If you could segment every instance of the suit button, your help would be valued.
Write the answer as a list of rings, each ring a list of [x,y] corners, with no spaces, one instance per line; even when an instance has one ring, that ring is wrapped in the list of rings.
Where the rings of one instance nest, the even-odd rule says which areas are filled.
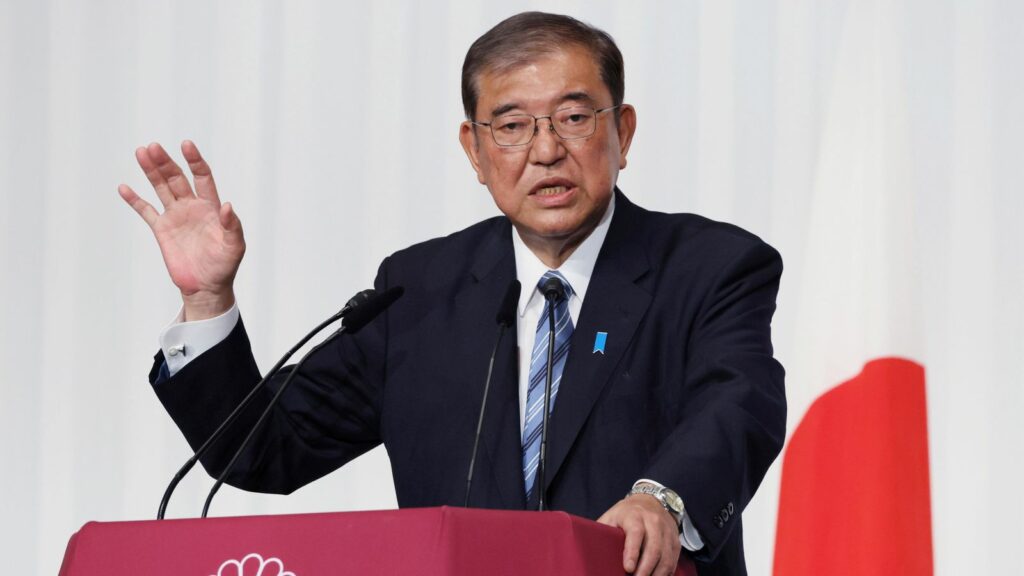
[[[720,528],[720,529],[724,527],[725,522],[723,521],[721,517],[716,517],[715,522],[716,527]]]
[[[728,512],[731,516],[734,512],[734,506],[732,502],[730,502],[729,504],[728,502],[727,509]]]

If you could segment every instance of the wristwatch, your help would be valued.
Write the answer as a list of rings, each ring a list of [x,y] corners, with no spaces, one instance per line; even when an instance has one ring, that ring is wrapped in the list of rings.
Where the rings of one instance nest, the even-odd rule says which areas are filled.
[[[631,490],[627,496],[638,494],[647,494],[656,498],[659,502],[672,516],[678,525],[681,523],[685,507],[682,499],[676,492],[668,488],[646,483],[637,483]]]

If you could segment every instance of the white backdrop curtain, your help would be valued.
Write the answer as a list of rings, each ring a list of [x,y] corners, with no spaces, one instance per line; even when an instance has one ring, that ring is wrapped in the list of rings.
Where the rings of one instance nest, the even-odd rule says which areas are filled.
[[[0,4],[0,439],[0,547],[8,572],[55,575],[69,535],[87,520],[150,519],[167,480],[189,452],[145,381],[158,331],[175,315],[179,301],[148,229],[115,193],[123,181],[155,200],[133,158],[134,147],[156,140],[175,150],[184,137],[195,140],[212,165],[224,199],[234,202],[250,245],[236,288],[260,366],[266,369],[289,345],[371,280],[382,257],[411,243],[445,234],[497,213],[458,147],[460,66],[470,42],[502,18],[524,9],[570,13],[611,32],[626,56],[627,100],[638,108],[639,128],[620,185],[633,200],[648,208],[698,213],[744,226],[777,247],[787,263],[773,332],[778,355],[788,370],[791,430],[823,381],[837,383],[858,368],[818,363],[830,342],[808,326],[856,320],[859,311],[838,301],[824,306],[817,274],[832,227],[819,206],[852,206],[834,233],[864,233],[866,259],[896,254],[888,276],[865,278],[852,268],[849,283],[884,292],[891,284],[902,313],[872,334],[906,343],[927,370],[936,574],[1024,573],[1024,447],[1024,303],[1024,143],[1024,4],[1010,0],[587,2],[269,2],[3,0]],[[395,505],[386,454],[379,450],[287,498],[224,490],[212,509],[218,515],[389,508]],[[770,574],[778,490],[777,465],[743,517],[750,573]],[[199,472],[182,483],[170,515],[197,515],[210,480]],[[875,215],[903,233],[869,242]],[[886,190],[899,190],[899,209],[885,207]]]

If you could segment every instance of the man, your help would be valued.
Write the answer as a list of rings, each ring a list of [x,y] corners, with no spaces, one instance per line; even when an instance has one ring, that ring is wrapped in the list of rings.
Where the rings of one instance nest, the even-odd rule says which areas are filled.
[[[776,251],[741,229],[689,215],[662,215],[637,208],[615,186],[636,126],[636,111],[624,102],[622,56],[609,36],[570,17],[526,12],[499,23],[470,47],[463,69],[463,97],[467,117],[458,135],[479,181],[487,187],[504,216],[398,252],[382,262],[375,287],[404,286],[405,296],[355,337],[341,338],[310,359],[230,481],[247,490],[291,492],[383,442],[387,446],[400,506],[461,505],[485,365],[493,340],[493,312],[510,281],[518,278],[524,287],[517,314],[516,339],[499,350],[471,506],[518,509],[535,507],[542,491],[550,507],[593,518],[625,530],[624,570],[641,575],[672,573],[683,546],[702,574],[745,574],[739,516],[781,447],[785,428],[783,370],[773,358],[769,330],[782,265]],[[162,215],[124,184],[118,191],[153,229],[171,277],[184,297],[179,323],[165,331],[151,377],[157,394],[195,447],[259,379],[231,285],[245,249],[240,223],[228,203],[221,204],[208,167],[193,144],[185,141],[181,149],[194,177],[195,189],[158,144],[137,150],[137,158],[165,208]],[[547,305],[558,318],[547,474],[543,486],[536,485],[538,408],[547,367]],[[237,440],[227,439],[203,463],[219,473]],[[537,284],[553,276],[565,294],[546,304]],[[242,419],[251,422],[263,406],[256,406]]]

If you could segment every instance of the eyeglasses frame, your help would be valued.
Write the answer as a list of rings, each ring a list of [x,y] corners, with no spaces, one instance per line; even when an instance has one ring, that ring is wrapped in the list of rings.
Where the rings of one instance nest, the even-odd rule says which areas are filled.
[[[490,122],[480,122],[473,120],[469,120],[470,125],[488,127],[495,145],[504,148],[512,148],[526,146],[531,144],[539,131],[539,121],[546,118],[549,122],[549,130],[564,141],[568,141],[577,140],[589,137],[596,133],[597,125],[596,118],[599,113],[619,108],[624,104],[618,104],[598,109],[588,106],[569,106],[557,109],[545,116],[535,116],[531,114],[523,113],[510,114],[499,116],[498,118],[505,116],[528,116],[534,118],[534,129],[529,140],[520,144],[503,144],[499,143],[494,133],[492,125],[495,118],[492,118]],[[557,132],[551,117],[560,111],[572,108],[588,108],[594,111],[595,119],[593,131],[587,135],[570,137],[565,137]]]

